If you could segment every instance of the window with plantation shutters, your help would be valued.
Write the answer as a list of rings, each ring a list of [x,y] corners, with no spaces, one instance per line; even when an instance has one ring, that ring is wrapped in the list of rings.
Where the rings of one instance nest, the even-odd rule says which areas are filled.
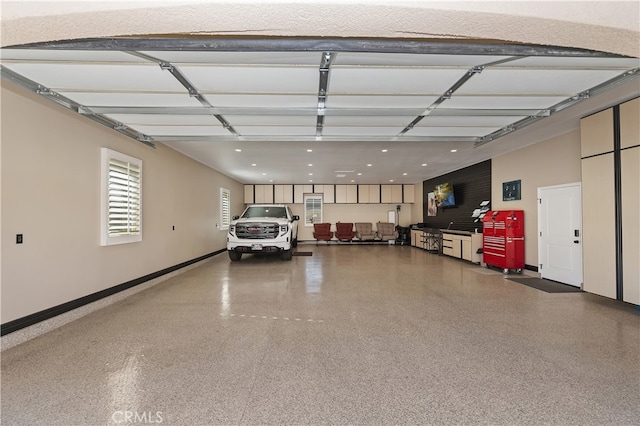
[[[101,232],[101,245],[111,245],[142,241],[142,161],[126,155],[103,147],[101,151],[102,161],[102,209]]]
[[[225,188],[220,188],[220,212],[221,230],[228,230],[230,224],[231,218],[231,206],[230,201],[231,195],[229,190]]]
[[[323,199],[321,194],[305,194],[303,198],[304,198],[304,219],[305,217],[304,226],[313,226],[314,223],[321,223],[323,219],[322,218],[323,215],[322,208]]]

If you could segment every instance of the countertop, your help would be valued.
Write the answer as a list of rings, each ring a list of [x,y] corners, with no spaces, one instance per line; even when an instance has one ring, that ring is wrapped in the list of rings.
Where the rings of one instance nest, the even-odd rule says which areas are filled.
[[[412,230],[419,231],[423,231],[429,233],[436,233],[451,234],[469,236],[476,234],[481,234],[481,232],[476,232],[460,230],[443,229],[424,227],[420,228],[409,228]]]
[[[476,232],[467,231],[459,230],[444,229],[440,229],[440,231],[444,234],[452,234],[459,235],[470,236],[476,234]]]

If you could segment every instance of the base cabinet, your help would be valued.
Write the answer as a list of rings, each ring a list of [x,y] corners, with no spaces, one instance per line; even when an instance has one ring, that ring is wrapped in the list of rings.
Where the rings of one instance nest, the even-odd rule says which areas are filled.
[[[462,241],[461,237],[457,235],[447,234],[443,234],[443,247],[442,252],[446,255],[458,258],[462,258]]]
[[[462,244],[461,251],[461,255],[462,259],[470,261],[472,261],[472,244],[471,240],[467,239],[463,239],[461,242]]]
[[[416,247],[423,248],[420,246],[421,236],[423,232],[424,231],[419,230],[412,229],[410,232],[411,238],[411,245],[412,247]]]
[[[476,263],[481,263],[481,254],[477,252],[482,246],[482,234],[470,233],[449,233],[443,232],[442,237],[442,254]]]
[[[439,234],[431,233],[421,229],[416,230],[412,228],[411,233],[411,246],[420,248],[429,251],[436,252],[440,250],[440,243]]]

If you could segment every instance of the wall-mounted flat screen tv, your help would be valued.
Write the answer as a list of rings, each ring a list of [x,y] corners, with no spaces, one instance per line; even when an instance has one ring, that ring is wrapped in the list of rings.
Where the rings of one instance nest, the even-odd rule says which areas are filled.
[[[434,195],[437,207],[446,207],[455,206],[455,199],[453,187],[451,183],[447,182],[435,186]]]

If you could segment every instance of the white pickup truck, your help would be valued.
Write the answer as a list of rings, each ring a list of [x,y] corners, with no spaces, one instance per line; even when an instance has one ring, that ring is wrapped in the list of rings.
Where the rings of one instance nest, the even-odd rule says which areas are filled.
[[[243,253],[280,253],[282,260],[292,260],[292,248],[297,247],[297,223],[299,216],[293,215],[289,206],[274,204],[257,204],[248,206],[240,216],[234,216],[230,224],[227,239],[227,248],[229,256],[232,261],[237,261],[241,259]]]

